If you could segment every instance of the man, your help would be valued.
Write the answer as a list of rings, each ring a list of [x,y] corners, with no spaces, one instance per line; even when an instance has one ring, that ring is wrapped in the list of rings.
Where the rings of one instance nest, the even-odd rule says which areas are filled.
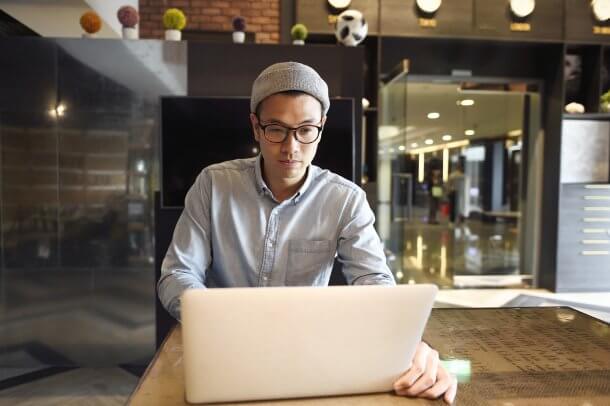
[[[184,210],[175,228],[173,239],[162,265],[161,277],[158,284],[159,297],[166,309],[176,318],[180,317],[180,295],[188,288],[298,285],[324,286],[328,283],[335,255],[342,264],[342,269],[348,284],[396,284],[386,264],[381,242],[373,226],[374,217],[361,188],[346,179],[311,164],[321,137],[329,106],[328,87],[314,69],[300,63],[286,62],[271,65],[258,76],[252,87],[250,118],[255,139],[259,143],[261,153],[257,158],[236,160],[209,166],[202,171],[187,194]],[[438,353],[422,342],[416,353],[412,368],[397,380],[394,386],[397,394],[433,398],[441,396],[449,403],[453,401],[457,388],[456,380],[447,373],[439,363]]]

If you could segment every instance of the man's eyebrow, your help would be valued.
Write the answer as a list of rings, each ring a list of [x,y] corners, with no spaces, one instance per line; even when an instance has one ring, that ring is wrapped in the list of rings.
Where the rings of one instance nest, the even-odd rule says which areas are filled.
[[[262,117],[261,120],[261,125],[262,123],[269,124],[271,123],[276,124],[280,124],[286,127],[291,127],[291,125],[289,125],[281,120],[273,118],[271,118],[267,120],[262,120]],[[317,120],[313,118],[309,118],[297,124],[297,126],[299,126],[305,124],[316,124],[320,122],[322,120]]]

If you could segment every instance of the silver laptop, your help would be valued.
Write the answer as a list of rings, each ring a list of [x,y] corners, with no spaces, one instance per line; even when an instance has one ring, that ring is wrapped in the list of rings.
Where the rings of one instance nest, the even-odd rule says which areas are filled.
[[[382,286],[233,288],[185,291],[181,303],[186,399],[190,403],[222,402],[382,392],[391,391],[393,382],[409,368],[418,343],[421,339],[437,290],[435,285],[402,285],[394,287]]]

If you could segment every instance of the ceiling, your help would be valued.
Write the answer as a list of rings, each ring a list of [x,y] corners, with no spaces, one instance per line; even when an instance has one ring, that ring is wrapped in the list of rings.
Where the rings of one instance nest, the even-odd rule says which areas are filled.
[[[439,146],[457,141],[501,137],[517,134],[523,127],[525,95],[524,91],[491,90],[482,89],[481,86],[470,86],[469,90],[463,90],[466,86],[455,83],[440,83],[430,82],[424,83],[402,81],[384,86],[381,91],[382,110],[380,116],[379,149],[397,149],[402,146],[406,152],[424,147]],[[429,119],[427,115],[432,112],[439,113],[439,119]],[[475,103],[470,106],[459,105],[462,100],[470,100]],[[443,135],[451,135],[451,141],[443,141]],[[474,135],[466,135],[465,130],[474,130]],[[424,140],[432,140],[433,144],[426,145]],[[487,89],[494,88],[494,86],[483,86]]]

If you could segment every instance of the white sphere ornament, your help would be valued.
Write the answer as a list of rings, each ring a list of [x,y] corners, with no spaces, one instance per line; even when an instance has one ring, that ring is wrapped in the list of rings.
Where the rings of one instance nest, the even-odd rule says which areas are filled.
[[[602,22],[606,21],[610,19],[610,0],[592,0],[591,4],[592,10],[593,8],[593,13],[598,21]]]
[[[510,9],[514,15],[520,18],[524,18],[532,14],[535,8],[535,0],[510,0]]]
[[[436,12],[440,7],[442,3],[442,0],[416,0],[416,4],[418,8],[422,11],[426,13],[430,13],[431,14]]]
[[[347,46],[356,46],[366,38],[368,31],[368,25],[362,13],[357,10],[346,10],[337,17],[335,36],[340,43]]]

